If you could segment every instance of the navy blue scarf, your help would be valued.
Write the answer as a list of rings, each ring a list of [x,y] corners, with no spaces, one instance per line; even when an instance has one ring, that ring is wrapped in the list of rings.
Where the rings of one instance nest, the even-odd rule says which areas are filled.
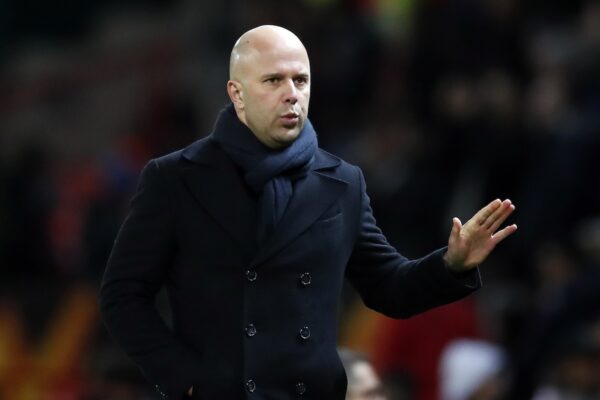
[[[268,235],[272,233],[285,211],[293,192],[293,182],[305,176],[314,159],[314,155],[318,145],[316,134],[309,120],[305,120],[304,126],[297,139],[290,146],[280,149],[271,149],[260,142],[249,128],[240,121],[236,114],[232,103],[219,112],[212,135],[213,139],[242,171],[246,183],[259,197],[260,224],[258,228],[259,240],[264,241]]]

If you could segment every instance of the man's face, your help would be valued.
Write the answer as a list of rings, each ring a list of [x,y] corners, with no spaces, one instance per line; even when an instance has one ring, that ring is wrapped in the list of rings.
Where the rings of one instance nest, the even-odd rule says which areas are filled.
[[[243,67],[243,73],[235,84],[239,85],[242,108],[240,118],[254,133],[261,142],[271,148],[281,148],[289,145],[297,138],[304,125],[308,112],[310,93],[310,69],[308,57],[304,48],[283,43],[266,48],[256,49],[247,54]]]

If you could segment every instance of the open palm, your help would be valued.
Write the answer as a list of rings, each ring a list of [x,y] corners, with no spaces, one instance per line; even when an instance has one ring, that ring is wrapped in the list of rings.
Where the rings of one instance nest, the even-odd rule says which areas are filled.
[[[496,199],[480,210],[469,220],[463,226],[459,218],[453,218],[453,226],[450,234],[447,253],[444,258],[450,269],[456,272],[461,272],[474,268],[485,260],[497,244],[516,231],[518,227],[514,224],[497,231],[501,225],[516,208],[508,199],[502,201]]]

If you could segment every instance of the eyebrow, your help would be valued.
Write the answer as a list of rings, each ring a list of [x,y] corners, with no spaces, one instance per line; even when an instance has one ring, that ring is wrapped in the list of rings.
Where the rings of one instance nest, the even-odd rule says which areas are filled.
[[[263,75],[259,78],[262,80],[276,77],[280,77],[284,74],[278,73],[268,73]]]
[[[284,76],[286,74],[275,72],[271,73],[268,73],[261,76],[260,79],[263,80],[271,78],[280,78]],[[307,73],[300,73],[292,75],[295,79],[299,77],[309,79],[310,75]]]

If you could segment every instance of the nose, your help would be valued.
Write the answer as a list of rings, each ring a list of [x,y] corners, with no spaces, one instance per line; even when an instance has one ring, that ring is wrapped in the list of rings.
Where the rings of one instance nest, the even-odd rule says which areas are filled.
[[[294,83],[292,79],[291,79],[286,82],[284,96],[284,101],[285,103],[294,104],[298,101],[298,90]]]

